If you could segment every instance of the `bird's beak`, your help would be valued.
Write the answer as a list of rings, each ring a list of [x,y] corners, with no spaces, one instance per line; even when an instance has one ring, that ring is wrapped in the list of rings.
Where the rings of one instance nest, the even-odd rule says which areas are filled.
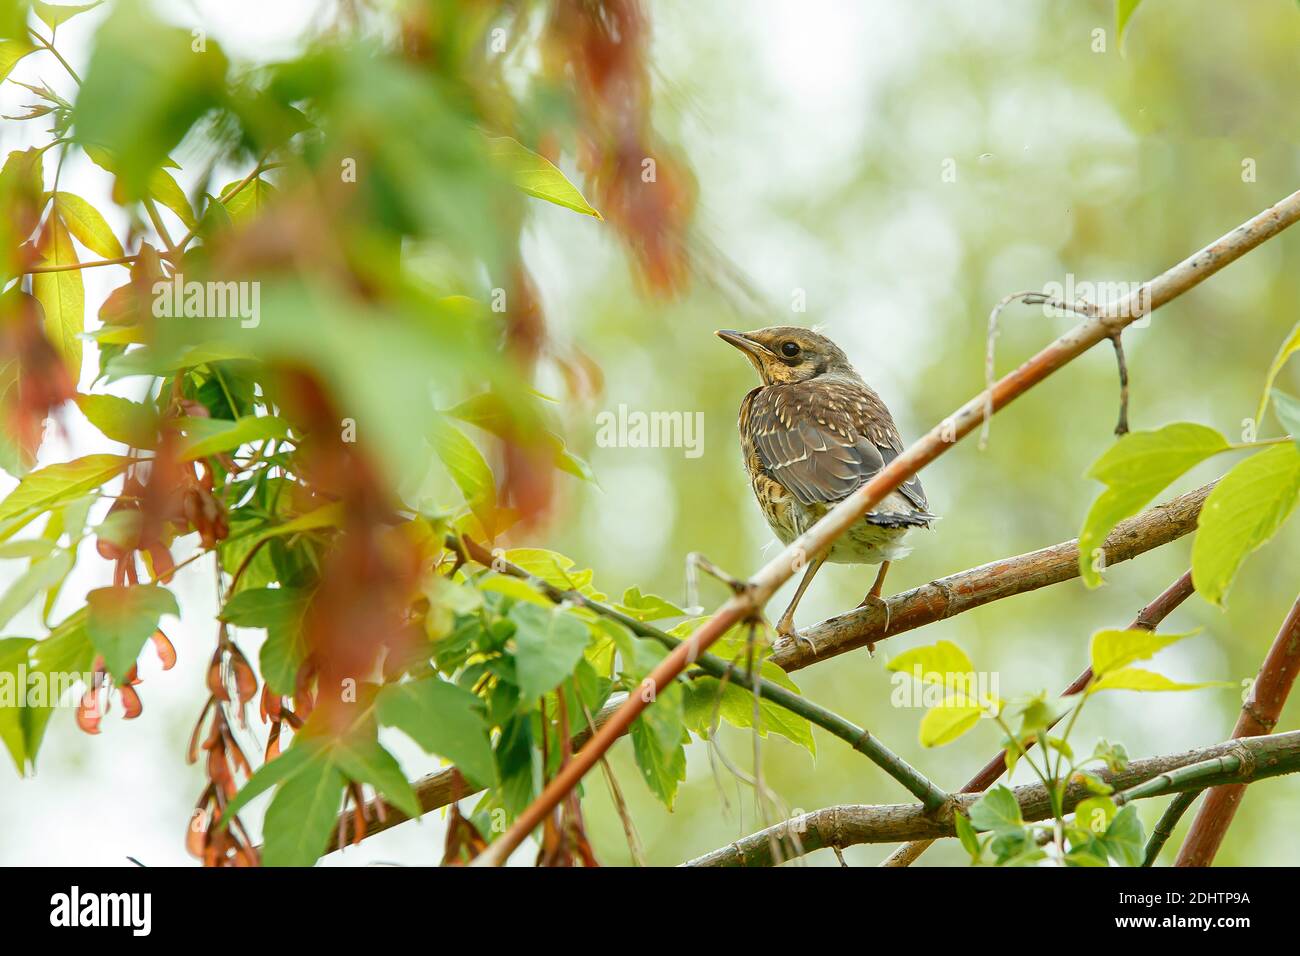
[[[724,329],[715,331],[717,337],[746,353],[756,361],[765,355],[770,356],[771,352],[764,346],[750,339],[742,333],[737,331]]]

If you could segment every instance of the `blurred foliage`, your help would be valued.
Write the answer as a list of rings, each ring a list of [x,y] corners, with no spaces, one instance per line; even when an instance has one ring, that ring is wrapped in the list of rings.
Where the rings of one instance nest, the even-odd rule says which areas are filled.
[[[1068,281],[1140,282],[1294,189],[1300,174],[1293,138],[1300,16],[1289,4],[1031,4],[963,5],[932,30],[898,4],[852,12],[664,4],[652,12],[632,0],[333,2],[290,57],[253,61],[144,0],[61,8],[0,2],[0,75],[31,93],[27,113],[4,124],[42,128],[39,144],[9,151],[0,168],[1,467],[22,482],[0,505],[0,549],[21,571],[0,599],[6,622],[28,604],[41,608],[42,634],[0,639],[0,673],[90,673],[76,722],[94,734],[112,696],[129,718],[142,706],[135,663],[147,645],[169,666],[177,653],[158,625],[179,610],[168,586],[187,563],[215,553],[223,600],[189,754],[207,777],[187,846],[210,864],[258,859],[237,811],[269,789],[262,860],[306,864],[323,852],[341,806],[359,808],[372,791],[411,814],[415,771],[393,757],[392,728],[490,790],[447,828],[446,862],[464,862],[527,805],[568,754],[568,738],[617,691],[634,692],[664,651],[613,622],[472,560],[453,545],[464,534],[554,586],[601,600],[592,571],[640,620],[673,621],[718,593],[685,594],[682,555],[698,550],[738,575],[757,565],[767,539],[735,452],[734,413],[752,375],[707,333],[720,326],[821,323],[886,399],[909,438],[982,388],[987,309],[1009,291]],[[1122,623],[1191,563],[1215,586],[1176,617],[1209,633],[1168,653],[1176,670],[1235,680],[1252,676],[1293,596],[1279,571],[1296,545],[1297,449],[1278,439],[1295,419],[1295,241],[1282,237],[1127,334],[1134,434],[1113,444],[1115,366],[1102,349],[1062,371],[994,422],[987,451],[965,443],[925,474],[939,526],[890,577],[898,588],[1079,534],[1095,537],[1148,502],[1234,469],[1215,494],[1229,515],[1210,545],[1182,541],[1097,577],[992,605],[884,645],[885,658],[937,639],[957,642],[1011,685],[1056,690],[1087,661],[1086,634]],[[610,759],[615,780],[643,779],[615,797],[593,778],[542,835],[543,863],[631,860],[617,805],[625,803],[652,863],[676,863],[762,824],[749,810],[755,712],[738,688],[701,678],[662,693]],[[817,740],[807,723],[766,704],[758,711],[764,782],[789,808],[898,800],[897,786],[847,748]],[[912,715],[890,706],[890,674],[877,658],[850,654],[800,677],[809,696],[879,734],[934,780],[950,786],[984,761],[989,744],[972,733],[939,752],[921,749]],[[1225,737],[1240,701],[1210,692],[1134,710],[1128,694],[1095,701],[1077,733],[1124,739],[1130,753],[1170,752]],[[621,406],[703,413],[703,451],[597,446],[596,413]],[[1294,798],[1296,781],[1256,787],[1218,858],[1225,863],[1295,862],[1268,808]],[[997,367],[1010,368],[1074,320],[1021,309],[1003,314]],[[118,450],[51,462],[42,428],[73,405]],[[0,707],[0,737],[21,773],[33,766],[54,708]],[[54,609],[82,542],[92,543],[114,578],[67,616]],[[824,571],[802,614],[830,614],[857,603],[861,569]],[[1140,811],[1100,806],[1112,843],[1079,852],[1130,862]],[[246,712],[255,703],[270,733],[263,764],[246,756]],[[92,38],[82,71],[49,49],[78,29]],[[82,159],[111,180],[108,203],[83,194]],[[111,270],[119,284],[95,309],[86,270]],[[1196,429],[1204,443],[1169,454],[1168,429]],[[719,652],[741,662],[750,650],[733,634]],[[954,840],[933,861],[965,861]]]

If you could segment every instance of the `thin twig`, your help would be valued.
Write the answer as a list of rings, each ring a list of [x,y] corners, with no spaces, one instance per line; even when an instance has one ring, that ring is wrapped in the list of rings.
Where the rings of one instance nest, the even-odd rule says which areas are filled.
[[[1198,791],[1190,790],[1175,795],[1154,828],[1145,848],[1143,867],[1153,866],[1165,844],[1172,835],[1183,815],[1199,795]]]

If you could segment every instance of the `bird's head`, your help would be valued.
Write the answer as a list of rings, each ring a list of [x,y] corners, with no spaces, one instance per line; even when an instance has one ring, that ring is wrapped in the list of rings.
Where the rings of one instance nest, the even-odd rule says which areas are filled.
[[[807,329],[787,326],[775,326],[748,332],[721,330],[714,332],[717,336],[742,351],[755,367],[765,385],[804,382],[827,374],[838,373],[857,376],[845,353],[827,337]]]

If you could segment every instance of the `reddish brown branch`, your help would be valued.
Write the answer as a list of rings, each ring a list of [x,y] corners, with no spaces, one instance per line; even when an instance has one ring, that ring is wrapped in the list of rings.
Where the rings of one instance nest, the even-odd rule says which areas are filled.
[[[1250,737],[1272,733],[1300,670],[1300,598],[1298,598],[1283,623],[1262,664],[1234,728],[1233,738]],[[1176,866],[1210,866],[1245,793],[1245,783],[1210,789],[1194,820],[1176,860]]]

